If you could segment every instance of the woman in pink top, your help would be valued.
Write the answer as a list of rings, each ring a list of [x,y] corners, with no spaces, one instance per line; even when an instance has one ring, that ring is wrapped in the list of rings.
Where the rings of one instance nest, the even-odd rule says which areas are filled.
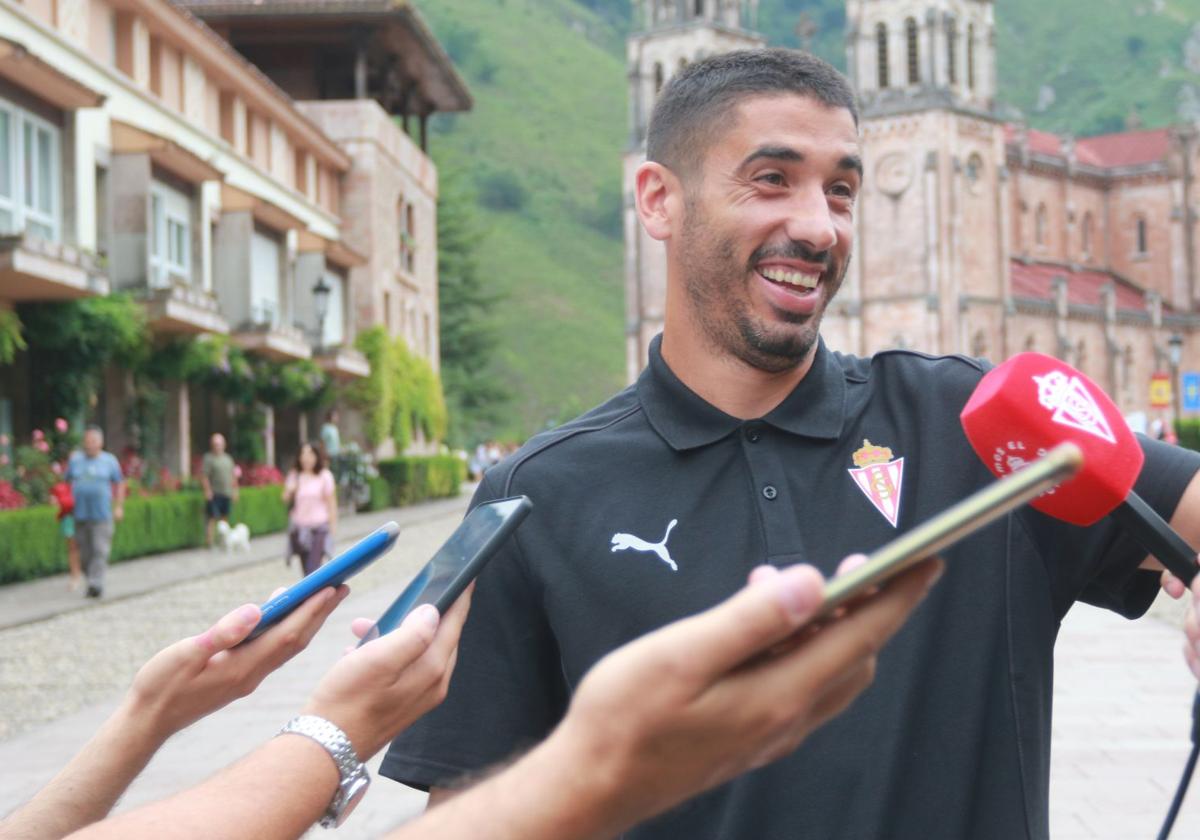
[[[286,562],[290,563],[292,556],[300,555],[304,576],[316,570],[331,553],[333,531],[336,526],[337,514],[336,488],[332,473],[326,468],[320,451],[310,443],[304,443],[299,452],[295,467],[286,478],[283,493],[284,502],[291,505]]]

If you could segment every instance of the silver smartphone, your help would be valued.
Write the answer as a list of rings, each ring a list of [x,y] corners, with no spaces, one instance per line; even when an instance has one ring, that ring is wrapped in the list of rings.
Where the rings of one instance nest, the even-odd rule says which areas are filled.
[[[823,603],[814,620],[827,617],[837,609],[875,587],[880,586],[903,570],[951,545],[1076,474],[1083,465],[1084,457],[1081,448],[1070,442],[1059,445],[1042,457],[1017,471],[998,480],[897,538],[871,554],[863,565],[827,582]]]

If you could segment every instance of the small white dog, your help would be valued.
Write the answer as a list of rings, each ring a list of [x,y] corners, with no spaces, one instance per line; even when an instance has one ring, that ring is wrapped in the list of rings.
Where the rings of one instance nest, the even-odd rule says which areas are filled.
[[[227,554],[239,550],[248,553],[250,549],[249,543],[250,535],[247,525],[242,522],[232,526],[227,522],[222,520],[217,522],[216,529],[219,542],[224,548]]]

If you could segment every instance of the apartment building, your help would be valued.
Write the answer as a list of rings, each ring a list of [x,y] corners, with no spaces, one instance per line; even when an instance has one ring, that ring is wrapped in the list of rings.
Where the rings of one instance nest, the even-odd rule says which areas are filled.
[[[471,97],[413,9],[394,25],[421,31],[425,53],[404,57],[412,71],[350,90],[347,102],[301,103],[197,16],[166,0],[0,0],[0,306],[129,291],[143,304],[156,338],[182,334],[228,334],[245,351],[272,359],[314,359],[334,378],[351,379],[368,374],[367,361],[350,347],[358,330],[383,323],[437,365],[436,169],[381,103],[395,103],[392,87],[407,85],[409,105],[420,108],[420,127],[435,109],[469,109]],[[179,382],[168,387],[164,463],[184,473],[211,431],[226,431],[229,408],[214,396]],[[27,364],[0,367],[0,432],[21,437],[29,432],[32,388]],[[123,420],[128,374],[114,370],[107,375],[99,412],[114,450],[125,444]],[[268,457],[282,461],[306,433],[307,417],[269,417]],[[317,64],[341,53],[335,44],[322,58],[311,52],[288,57],[293,74],[323,75]],[[327,314],[318,321],[312,291],[326,288]],[[424,95],[422,87],[454,89],[454,97]],[[393,53],[412,46],[393,38]],[[390,202],[385,213],[366,211]],[[307,91],[317,100],[330,91]]]

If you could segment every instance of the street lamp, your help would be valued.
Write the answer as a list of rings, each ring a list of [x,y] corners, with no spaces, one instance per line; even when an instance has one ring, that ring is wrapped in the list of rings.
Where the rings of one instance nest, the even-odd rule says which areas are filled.
[[[1182,352],[1184,341],[1183,337],[1178,333],[1173,333],[1168,340],[1168,355],[1171,368],[1173,415],[1173,426],[1177,435],[1181,416],[1179,372],[1182,358]]]
[[[332,289],[325,281],[324,276],[320,276],[311,291],[313,296],[314,306],[317,322],[317,350],[318,356],[323,352],[324,330],[324,324],[328,312],[329,300]]]

